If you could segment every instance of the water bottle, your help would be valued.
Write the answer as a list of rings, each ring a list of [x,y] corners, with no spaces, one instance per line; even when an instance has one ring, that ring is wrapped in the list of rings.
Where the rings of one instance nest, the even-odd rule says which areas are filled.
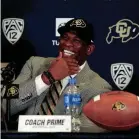
[[[76,79],[74,79],[76,78],[72,79],[72,106],[71,110],[72,120],[72,131],[75,132],[79,132],[80,130],[80,126],[81,124],[80,119],[80,115],[79,111],[81,106],[81,96],[80,92],[79,92],[77,87],[76,84]]]
[[[70,78],[68,82],[68,85],[64,91],[65,92],[64,95],[64,100],[65,114],[67,115],[71,115],[71,109],[72,105],[71,107],[72,103],[71,105],[72,93],[72,79]]]

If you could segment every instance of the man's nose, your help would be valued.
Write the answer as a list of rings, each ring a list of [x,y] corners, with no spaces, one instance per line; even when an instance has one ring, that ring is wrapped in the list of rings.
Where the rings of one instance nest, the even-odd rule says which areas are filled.
[[[66,46],[69,47],[73,47],[73,42],[71,40],[67,40],[66,42]]]

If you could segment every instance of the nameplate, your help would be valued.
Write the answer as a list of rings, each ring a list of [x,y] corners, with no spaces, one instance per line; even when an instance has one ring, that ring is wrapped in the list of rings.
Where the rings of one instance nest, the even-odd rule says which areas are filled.
[[[19,117],[18,128],[18,132],[71,132],[71,116],[65,115],[51,115],[53,116],[49,115],[20,115]]]

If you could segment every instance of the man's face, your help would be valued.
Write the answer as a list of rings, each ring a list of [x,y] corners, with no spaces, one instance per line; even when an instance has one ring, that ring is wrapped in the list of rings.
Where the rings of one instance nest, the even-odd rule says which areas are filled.
[[[62,56],[65,57],[69,56],[73,54],[74,54],[77,61],[78,61],[79,65],[82,65],[85,61],[87,57],[87,55],[90,55],[87,53],[89,46],[84,43],[76,34],[69,32],[67,32],[65,33],[60,37],[59,50],[60,51],[62,52]]]

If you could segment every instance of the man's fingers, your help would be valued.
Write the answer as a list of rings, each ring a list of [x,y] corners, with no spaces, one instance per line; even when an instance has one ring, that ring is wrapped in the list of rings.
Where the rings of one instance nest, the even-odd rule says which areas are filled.
[[[62,52],[60,50],[59,55],[57,58],[58,59],[62,58]]]
[[[81,69],[78,67],[70,67],[69,65],[69,70],[72,71],[79,71]]]
[[[77,65],[78,61],[76,59],[68,58],[64,58],[67,63],[70,62],[76,63]]]
[[[80,66],[76,63],[72,62],[68,62],[68,66],[78,67]]]

